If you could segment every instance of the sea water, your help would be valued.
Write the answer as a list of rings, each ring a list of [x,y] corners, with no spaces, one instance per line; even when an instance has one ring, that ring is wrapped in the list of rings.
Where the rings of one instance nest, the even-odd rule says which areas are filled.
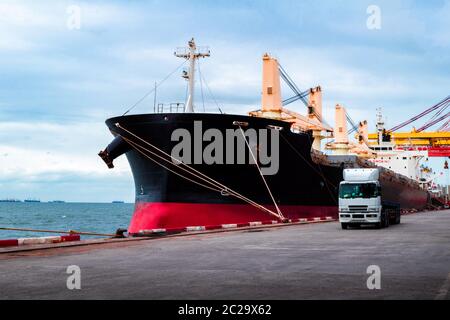
[[[68,231],[71,230],[100,233],[114,234],[118,228],[127,228],[133,212],[134,204],[124,203],[51,203],[39,202],[33,203],[16,202],[12,203],[0,203],[0,227],[54,230]],[[30,232],[8,231],[0,230],[0,239],[14,239],[20,237],[29,237],[58,235],[60,234]],[[96,238],[92,236],[82,236],[82,239]]]

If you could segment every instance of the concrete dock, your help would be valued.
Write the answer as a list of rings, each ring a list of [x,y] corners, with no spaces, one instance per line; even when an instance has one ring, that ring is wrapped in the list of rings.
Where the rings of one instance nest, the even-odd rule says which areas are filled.
[[[342,230],[337,222],[277,227],[146,240],[117,242],[107,244],[0,254],[0,299],[450,299],[450,210],[420,213],[402,217],[402,223],[382,230],[370,229]],[[81,289],[68,290],[66,283],[68,278],[67,269],[70,265],[80,266],[81,274]],[[369,290],[367,286],[367,268],[372,265],[379,266],[381,273],[381,289]]]

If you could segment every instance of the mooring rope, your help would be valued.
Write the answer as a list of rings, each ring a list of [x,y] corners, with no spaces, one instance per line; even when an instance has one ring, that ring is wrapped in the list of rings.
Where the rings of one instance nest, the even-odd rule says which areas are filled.
[[[217,182],[213,178],[205,176],[214,182],[209,181],[194,173],[184,168],[180,167],[178,168],[216,187],[222,187],[217,189],[205,185],[199,182],[189,178],[170,169],[168,170],[185,179],[191,182],[220,193],[223,195],[225,194],[229,194],[248,203],[281,219],[276,213],[253,201],[240,194],[233,190]],[[139,152],[146,157],[153,161],[157,164],[167,169],[167,167],[152,158],[139,149],[142,149],[173,165],[174,163],[162,157],[140,145],[122,136],[121,136],[124,140],[128,142]],[[189,169],[196,170],[186,165]],[[199,173],[203,175],[200,171]]]
[[[211,187],[200,183],[178,173],[164,165],[160,163],[156,160],[147,155],[137,148],[141,148],[148,152],[153,154],[154,155],[159,156],[154,153],[141,146],[140,146],[134,142],[122,136],[121,136],[124,140],[132,146],[138,151],[145,156],[157,164],[161,166],[167,170],[175,174],[192,182],[214,191],[221,192],[222,190]]]
[[[305,158],[287,139],[286,136],[285,138],[281,132],[280,135],[286,142],[295,153],[314,171],[320,176],[323,176],[324,180],[328,181],[328,182],[331,186],[335,187],[335,186],[331,181],[321,174],[321,172],[310,163]]]
[[[173,163],[175,162],[185,166],[185,168],[178,166],[178,168],[205,182],[219,189],[213,190],[221,193],[225,192],[254,206],[259,209],[264,211],[282,220],[283,217],[250,199],[247,198],[241,194],[226,186],[222,184],[210,177],[184,163],[168,154],[162,150],[130,131],[125,128],[118,123],[116,123],[116,127],[120,128],[132,136],[138,139],[151,147],[155,149],[162,154],[173,160],[173,161],[166,159],[159,155],[151,151],[135,142],[130,143],[136,150],[159,165],[164,166],[147,155],[142,150],[148,152],[164,161],[168,162],[172,165],[176,165]],[[198,182],[188,178],[180,174],[176,174],[190,181],[205,187],[204,185]],[[126,142],[131,141],[116,131],[116,134],[120,135]],[[136,148],[137,145],[140,148]]]
[[[246,138],[243,130],[241,126],[239,124],[239,128],[241,132],[243,138],[255,163],[259,172],[260,175],[271,198],[279,216],[280,217],[284,220],[284,216],[280,210],[276,202],[264,176],[261,170],[257,160]]]
[[[257,203],[251,200],[231,189],[218,183],[214,183],[215,181],[214,179],[207,177],[210,179],[214,181],[214,182],[209,181],[193,173],[184,168],[178,167],[182,170],[216,187],[217,189],[203,184],[199,182],[189,178],[168,168],[164,165],[152,158],[139,149],[142,149],[158,157],[164,161],[168,162],[174,165],[172,162],[143,147],[122,136],[121,136],[124,140],[131,144],[135,149],[143,155],[157,164],[168,170],[173,173],[193,183],[204,187],[217,192],[221,193],[222,195],[229,194],[250,204],[277,217],[278,219],[284,219],[272,211]],[[188,167],[190,169],[195,170],[195,169]],[[224,188],[218,188],[222,186]]]
[[[116,234],[107,234],[91,232],[87,232],[71,230],[67,231],[55,230],[48,230],[36,229],[20,228],[16,228],[0,227],[0,230],[13,231],[37,232],[48,233],[54,233],[80,235],[84,235],[103,236],[107,236],[114,237],[118,235]]]
[[[333,202],[337,204],[337,201],[329,187],[330,184],[333,188],[336,188],[334,184],[328,179],[326,177],[323,173],[322,169],[320,164],[316,163],[318,167],[318,169],[317,169],[305,159],[303,155],[288,141],[286,137],[285,138],[281,132],[280,134],[281,136],[296,154],[309,166],[322,178]],[[311,143],[311,139],[310,137],[310,141]]]

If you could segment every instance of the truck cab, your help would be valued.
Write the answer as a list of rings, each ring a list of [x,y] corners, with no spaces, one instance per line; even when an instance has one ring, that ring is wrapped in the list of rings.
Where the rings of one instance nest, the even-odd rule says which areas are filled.
[[[382,186],[379,180],[379,171],[377,168],[371,169],[363,169],[355,168],[353,169],[344,169],[344,179],[339,186],[339,220],[343,229],[347,229],[348,226],[359,226],[363,224],[372,224],[379,228],[385,227],[389,226],[389,222],[393,220],[397,221],[395,216],[391,217],[390,213],[397,214],[396,210],[391,209],[392,206],[388,206],[383,202],[382,195]],[[400,214],[398,209],[398,215]]]

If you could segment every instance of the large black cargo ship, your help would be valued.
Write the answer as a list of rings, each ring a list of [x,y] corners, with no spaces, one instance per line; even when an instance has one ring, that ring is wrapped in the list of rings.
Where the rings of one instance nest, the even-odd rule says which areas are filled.
[[[113,160],[122,154],[126,154],[134,177],[136,197],[135,210],[129,229],[129,234],[138,234],[144,230],[225,224],[234,224],[258,221],[316,217],[338,217],[338,187],[345,167],[373,166],[369,162],[348,156],[327,157],[313,148],[315,136],[314,130],[299,130],[293,121],[276,120],[271,116],[275,110],[266,106],[264,116],[252,116],[199,113],[192,112],[192,96],[186,105],[186,112],[178,113],[163,112],[154,114],[128,115],[107,119],[106,124],[115,137],[113,141],[100,155],[109,167],[113,167]],[[391,173],[385,177],[390,180],[390,191],[399,194],[398,201],[402,207],[422,209],[427,203],[428,193],[415,184]],[[279,81],[271,70],[264,70],[267,75],[263,83],[266,101],[279,90]],[[175,158],[173,154],[182,139],[174,139],[174,132],[181,132],[191,139],[186,148]],[[264,163],[258,155],[263,148],[267,156],[271,158],[272,163]],[[205,161],[204,155],[208,148],[215,161]],[[195,43],[193,49],[186,59],[195,59]],[[222,140],[215,146],[224,147],[211,150],[211,145],[217,142],[219,136]],[[214,131],[214,138],[205,136]],[[250,138],[251,132],[256,133],[256,137]]]

